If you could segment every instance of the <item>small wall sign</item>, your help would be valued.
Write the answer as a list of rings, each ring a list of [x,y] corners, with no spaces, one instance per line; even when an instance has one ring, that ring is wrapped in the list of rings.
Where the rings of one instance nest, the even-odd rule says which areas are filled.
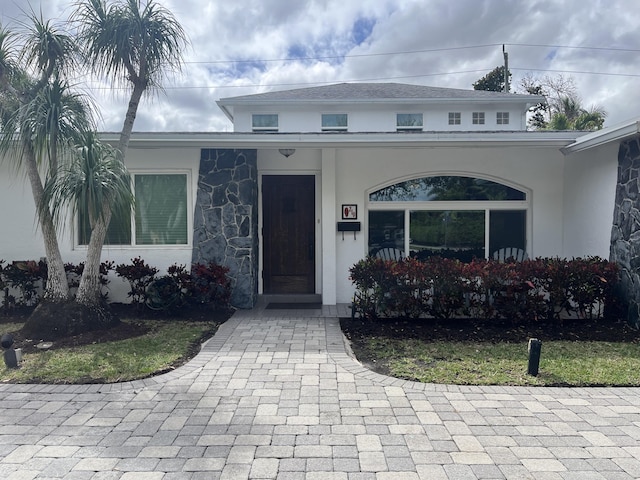
[[[353,220],[357,219],[357,205],[353,204],[343,204],[342,207],[342,219],[345,220]]]

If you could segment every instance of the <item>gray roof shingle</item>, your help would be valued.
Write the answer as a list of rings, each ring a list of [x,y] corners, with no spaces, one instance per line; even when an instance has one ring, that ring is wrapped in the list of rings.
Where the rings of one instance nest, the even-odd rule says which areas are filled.
[[[342,83],[330,85],[270,92],[258,94],[224,98],[219,101],[223,104],[246,103],[283,102],[297,101],[301,102],[310,101],[316,102],[341,100],[346,101],[389,101],[406,99],[410,100],[427,99],[443,99],[452,100],[456,99],[479,100],[500,100],[531,101],[535,102],[540,101],[540,97],[529,95],[484,91],[434,87],[418,85],[393,83]]]

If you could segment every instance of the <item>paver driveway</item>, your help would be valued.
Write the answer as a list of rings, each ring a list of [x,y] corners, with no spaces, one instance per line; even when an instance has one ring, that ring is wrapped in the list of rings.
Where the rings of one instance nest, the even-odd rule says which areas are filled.
[[[378,375],[362,367],[347,354],[335,310],[289,312],[261,310],[241,311],[224,324],[193,361],[168,375],[126,384],[67,386],[0,384],[0,478],[7,480],[41,478],[86,479],[306,479],[310,480],[515,479],[640,479],[640,389],[587,388],[466,387],[411,383]]]

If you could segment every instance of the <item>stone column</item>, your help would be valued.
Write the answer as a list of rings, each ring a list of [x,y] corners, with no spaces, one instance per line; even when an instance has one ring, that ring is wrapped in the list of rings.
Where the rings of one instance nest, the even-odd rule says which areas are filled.
[[[621,287],[620,292],[623,299],[628,305],[628,317],[629,323],[637,328],[640,327],[640,187],[640,139],[638,138],[621,143],[618,155],[618,176],[611,241],[610,259],[618,264],[621,270]]]
[[[253,308],[257,299],[258,252],[258,226],[257,150],[216,149],[202,149],[195,212],[192,262],[207,264],[212,261],[229,268],[232,287],[231,304],[238,308]]]

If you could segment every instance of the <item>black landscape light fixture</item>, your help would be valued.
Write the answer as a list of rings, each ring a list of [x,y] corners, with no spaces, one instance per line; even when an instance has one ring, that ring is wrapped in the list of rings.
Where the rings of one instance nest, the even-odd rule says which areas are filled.
[[[5,351],[3,357],[4,355],[4,361],[7,368],[18,368],[19,365],[22,359],[22,353],[21,349],[13,349],[14,337],[10,334],[4,334],[0,339],[0,344]]]
[[[528,345],[528,351],[529,355],[528,362],[528,374],[533,376],[537,376],[539,371],[539,367],[541,352],[542,341],[534,338],[530,338]]]

